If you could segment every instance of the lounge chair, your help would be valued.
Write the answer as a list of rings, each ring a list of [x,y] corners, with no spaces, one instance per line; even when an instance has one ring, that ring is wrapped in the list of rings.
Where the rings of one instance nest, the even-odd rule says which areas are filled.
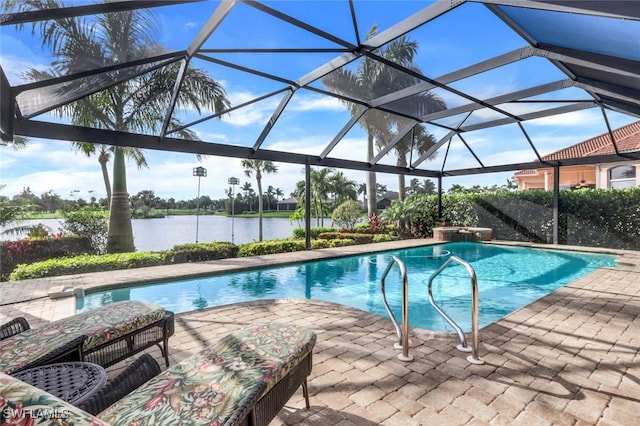
[[[204,424],[264,426],[269,424],[296,390],[302,385],[307,407],[309,403],[306,380],[311,370],[311,358],[317,335],[313,331],[288,324],[267,323],[248,326],[223,338],[219,342],[171,367],[137,387],[140,383],[132,383],[138,378],[156,374],[159,368],[153,359],[147,355],[142,356],[89,400],[65,412],[67,423],[120,425],[139,424]],[[12,409],[19,406],[26,412],[32,409],[41,411],[43,402],[49,410],[64,410],[60,405],[64,402],[0,372],[0,395],[7,395],[6,406]],[[0,424],[5,420],[0,410]],[[5,410],[5,416],[12,412]]]
[[[24,318],[20,317],[0,326],[0,370],[8,374],[41,365],[64,361],[86,361],[108,367],[154,345],[159,345],[167,366],[169,365],[168,350],[168,339],[175,333],[174,314],[157,305],[136,301],[122,301],[87,311],[32,329]]]

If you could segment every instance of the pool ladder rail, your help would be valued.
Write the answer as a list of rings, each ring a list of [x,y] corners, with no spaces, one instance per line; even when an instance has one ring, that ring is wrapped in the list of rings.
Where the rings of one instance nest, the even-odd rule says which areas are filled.
[[[459,337],[460,343],[457,347],[458,350],[465,352],[473,352],[466,358],[469,363],[480,365],[486,362],[478,356],[479,339],[478,316],[478,290],[477,279],[474,268],[467,262],[455,256],[451,256],[430,276],[428,283],[428,288],[429,300],[432,305],[454,329]],[[440,307],[434,302],[432,291],[432,284],[434,279],[438,275],[454,261],[465,267],[470,277],[472,288],[472,328],[473,348],[467,344],[465,334],[455,321]],[[402,353],[397,356],[401,361],[410,361],[414,358],[409,354],[408,321],[408,306],[409,302],[408,297],[408,277],[405,264],[396,256],[392,256],[392,258],[384,272],[381,279],[381,290],[383,303],[388,313],[396,331],[398,338],[398,342],[394,344],[394,348],[398,349],[402,349]],[[385,280],[388,274],[394,265],[398,265],[401,274],[403,286],[402,307],[402,329],[399,325],[386,299]]]
[[[408,350],[409,346],[408,329],[408,278],[405,263],[395,256],[392,256],[391,260],[388,264],[381,278],[381,291],[383,303],[390,317],[396,331],[398,339],[397,343],[393,344],[395,349],[402,349],[402,353],[398,355],[398,358],[403,361],[412,361],[414,357],[409,354]],[[402,330],[400,327],[386,299],[385,280],[389,272],[394,265],[397,264],[401,274],[403,290],[402,303]]]

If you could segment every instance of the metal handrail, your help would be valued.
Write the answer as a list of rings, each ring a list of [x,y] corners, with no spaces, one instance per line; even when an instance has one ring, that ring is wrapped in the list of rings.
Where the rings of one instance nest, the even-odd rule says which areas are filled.
[[[392,260],[388,264],[381,278],[381,290],[383,303],[392,321],[398,337],[398,342],[393,346],[397,348],[402,348],[402,354],[398,354],[398,358],[403,361],[410,361],[414,359],[408,352],[409,341],[408,336],[408,279],[405,265],[400,259],[395,256],[391,256]],[[394,264],[398,265],[401,274],[403,285],[402,314],[403,318],[402,331],[396,319],[387,302],[385,288],[385,279]]]
[[[428,283],[428,288],[429,300],[432,305],[456,331],[459,337],[460,343],[457,347],[460,351],[469,352],[473,354],[467,357],[468,361],[475,364],[484,364],[484,360],[478,357],[479,336],[478,329],[478,287],[476,273],[472,266],[467,262],[455,256],[451,256],[430,276]],[[449,266],[452,262],[456,262],[465,267],[471,279],[472,291],[472,329],[473,347],[469,348],[463,331],[434,301],[432,291],[432,285],[434,278],[442,272],[445,268]]]

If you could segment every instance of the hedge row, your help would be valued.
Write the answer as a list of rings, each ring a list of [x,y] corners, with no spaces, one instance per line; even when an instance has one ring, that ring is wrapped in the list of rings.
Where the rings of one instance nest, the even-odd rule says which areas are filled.
[[[597,190],[561,191],[559,200],[558,243],[563,244],[636,250],[640,249],[640,187],[622,190]],[[549,191],[529,191],[516,193],[518,197],[506,197],[500,194],[474,198],[475,210],[481,225],[493,228],[493,238],[519,241],[552,242],[553,228],[553,194]]]
[[[305,240],[297,239],[275,240],[245,244],[239,246],[226,242],[221,242],[177,245],[173,249],[160,252],[138,252],[103,255],[83,255],[72,257],[62,257],[29,264],[20,264],[10,275],[9,280],[13,281],[36,278],[122,269],[211,260],[299,251],[306,250]],[[312,249],[340,247],[361,243],[362,239],[357,241],[353,236],[359,234],[338,234],[341,238],[331,238],[315,239],[311,241]],[[387,241],[397,239],[389,235],[366,235],[368,242]],[[353,237],[344,237],[349,235]]]
[[[640,187],[617,190],[595,190],[559,191],[558,229],[559,244],[622,249],[640,250]],[[443,212],[452,226],[477,226],[493,228],[492,237],[499,240],[522,241],[541,243],[551,243],[553,234],[553,191],[532,191],[458,194],[451,194],[443,197]],[[435,196],[422,196],[422,198],[411,201],[416,218],[413,224],[414,236],[431,237],[437,209]]]
[[[9,277],[9,281],[74,274],[134,268],[220,259],[226,258],[237,257],[239,247],[227,242],[212,242],[214,243],[184,244],[175,246],[170,250],[158,252],[139,252],[99,255],[90,255],[86,254],[70,257],[60,257],[32,263],[18,265]]]

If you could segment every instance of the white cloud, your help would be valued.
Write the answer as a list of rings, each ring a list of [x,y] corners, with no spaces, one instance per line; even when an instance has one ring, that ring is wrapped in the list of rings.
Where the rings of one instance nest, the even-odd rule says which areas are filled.
[[[228,114],[225,114],[223,118],[224,122],[236,126],[264,125],[273,112],[277,107],[280,99],[276,97],[272,97],[267,99],[245,106]],[[233,105],[239,105],[259,97],[247,91],[240,91],[227,94],[232,104]]]
[[[595,109],[590,110],[584,110],[541,118],[538,119],[526,122],[534,126],[543,126],[564,127],[593,126],[595,119],[598,123],[602,123],[602,116],[599,110]]]
[[[336,98],[328,96],[324,96],[306,95],[297,93],[292,100],[291,103],[288,107],[293,111],[343,111],[347,108]]]
[[[30,47],[25,44],[19,39],[7,34],[3,32],[2,37],[2,47],[0,55],[0,64],[11,85],[16,85],[26,83],[24,76],[24,72],[32,68],[42,70],[49,68],[49,63],[42,63],[42,56],[41,52],[34,53]]]

